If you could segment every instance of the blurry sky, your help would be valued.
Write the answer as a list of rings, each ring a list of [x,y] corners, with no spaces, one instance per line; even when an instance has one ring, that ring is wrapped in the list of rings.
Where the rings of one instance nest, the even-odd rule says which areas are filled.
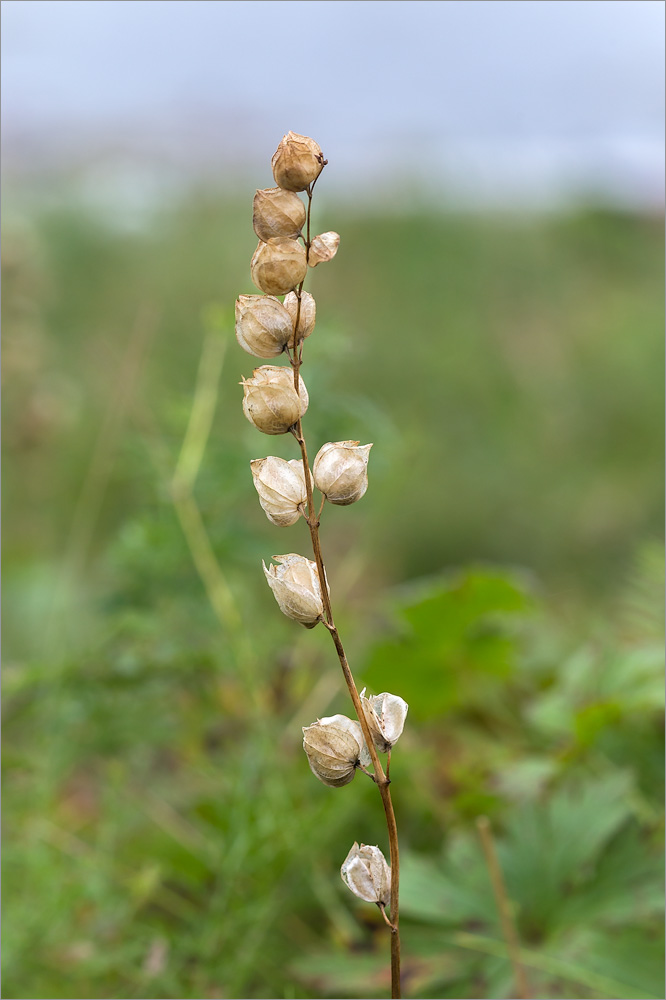
[[[597,192],[611,199],[647,206],[663,203],[664,4],[659,0],[437,0],[401,2],[203,0],[2,0],[2,62],[3,162],[11,176],[71,165],[130,162],[182,176],[197,171],[238,172],[272,150],[288,128],[314,136],[337,165],[329,182],[368,190],[402,177],[465,194],[475,201],[555,201],[562,192]]]

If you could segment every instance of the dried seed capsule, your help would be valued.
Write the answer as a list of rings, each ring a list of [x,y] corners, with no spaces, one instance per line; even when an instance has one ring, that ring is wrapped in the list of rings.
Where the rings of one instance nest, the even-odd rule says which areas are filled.
[[[360,845],[355,842],[341,868],[341,877],[349,889],[358,897],[368,902],[380,904],[384,906],[390,903],[391,870],[378,846]]]
[[[289,312],[277,298],[269,295],[240,295],[236,302],[236,317],[235,330],[237,339],[241,347],[250,354],[263,358],[275,357],[282,353],[293,337],[293,321]]]
[[[253,227],[258,238],[264,242],[277,238],[295,238],[299,236],[306,220],[306,209],[304,203],[294,192],[276,186],[275,188],[257,190],[253,202]]]
[[[358,441],[343,441],[341,442],[327,442],[318,453],[313,464],[313,476],[315,485],[332,504],[347,505],[361,499],[368,487],[367,470],[368,457],[372,444],[360,446]]]
[[[253,370],[253,379],[262,384],[278,385],[287,388],[293,388],[294,384],[292,367],[276,365],[263,365]],[[303,416],[307,410],[309,403],[309,396],[303,379],[299,376],[299,395],[300,401],[299,416]]]
[[[299,395],[294,391],[293,378],[290,369],[266,365],[254,370],[252,378],[243,380],[242,384],[244,389],[243,410],[248,420],[263,433],[272,434],[286,433],[306,411],[308,403],[307,391],[301,378],[299,382]]]
[[[298,313],[298,326],[297,341],[303,340],[311,334],[315,326],[316,312],[316,304],[313,296],[307,292],[301,291],[301,298],[300,313],[298,310],[298,299],[295,292],[290,292],[285,298],[283,304],[291,316],[292,322],[292,327],[295,327],[297,314]]]
[[[290,131],[282,139],[272,159],[272,169],[276,184],[280,187],[290,191],[303,191],[318,177],[324,165],[324,159],[321,149],[317,143],[310,138]]]
[[[319,263],[330,261],[336,254],[339,246],[340,238],[339,234],[331,231],[315,236],[311,243],[308,256],[308,260],[309,266],[314,267]]]
[[[398,740],[403,730],[408,709],[407,703],[398,696],[385,692],[373,697],[366,698],[364,688],[361,694],[361,702],[369,729],[376,747],[380,752],[387,752]]]
[[[341,715],[326,717],[303,729],[303,747],[307,755],[311,770],[323,783],[333,787],[340,787],[350,782],[354,778],[356,768],[361,761],[365,744],[359,723]]]
[[[307,500],[307,496],[303,463],[299,460],[286,461],[278,457],[271,456],[250,462],[254,484],[259,496],[261,506],[270,521],[277,526],[289,526],[297,521]]]
[[[275,555],[271,558],[279,564],[267,566],[262,563],[265,575],[281,610],[285,615],[309,628],[314,627],[323,617],[324,609],[316,563],[296,554],[290,553],[285,555]]]
[[[296,288],[304,279],[307,272],[306,249],[295,239],[281,238],[259,243],[251,262],[251,276],[254,283],[260,290],[270,295],[282,295]]]

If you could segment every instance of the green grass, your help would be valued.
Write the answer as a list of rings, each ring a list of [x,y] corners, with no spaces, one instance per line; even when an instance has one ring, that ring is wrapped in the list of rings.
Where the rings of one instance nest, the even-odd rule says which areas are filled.
[[[21,226],[7,224],[3,254],[5,613],[5,859],[4,997],[320,997],[385,995],[388,943],[375,914],[345,893],[337,871],[353,840],[383,843],[381,809],[362,774],[346,790],[326,790],[308,773],[298,727],[347,706],[326,635],[301,629],[278,614],[259,563],[274,551],[308,551],[305,525],[275,530],[261,513],[249,475],[248,460],[269,452],[294,457],[289,440],[261,438],[242,417],[238,379],[255,365],[234,343],[231,307],[238,292],[251,290],[248,261],[254,247],[249,206],[199,191],[132,234],[73,205],[35,212]],[[661,996],[658,871],[663,786],[658,594],[661,588],[662,433],[662,247],[659,221],[596,211],[538,219],[352,214],[329,206],[315,225],[343,235],[337,258],[311,275],[320,320],[306,347],[304,375],[312,401],[305,423],[312,453],[327,439],[374,440],[367,497],[349,509],[327,508],[322,534],[339,622],[360,680],[404,695],[413,707],[392,768],[406,868],[404,890],[406,978],[411,997],[511,996],[513,987],[473,822],[481,811],[492,819],[535,994],[545,997]],[[182,470],[195,476],[174,505],[173,480],[199,377],[214,402],[209,439],[204,406]]]

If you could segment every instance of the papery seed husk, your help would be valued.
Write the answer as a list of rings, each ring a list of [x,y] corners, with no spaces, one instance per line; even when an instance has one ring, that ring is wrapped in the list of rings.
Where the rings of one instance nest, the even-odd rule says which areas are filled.
[[[323,154],[318,144],[310,138],[290,131],[282,139],[272,159],[272,169],[277,186],[292,191],[303,191],[316,179],[323,168]]]
[[[386,741],[382,732],[380,723],[376,713],[370,701],[361,696],[361,702],[364,713],[373,742],[376,748],[383,752],[387,752],[390,746]]]
[[[380,752],[387,752],[398,740],[403,730],[408,709],[408,705],[401,697],[385,692],[373,697],[366,698],[364,688],[360,696],[363,710],[375,745]]]
[[[391,874],[390,869],[383,854],[378,847],[360,844],[355,842],[341,868],[341,877],[350,890],[360,898],[372,903],[380,903],[386,906],[390,901],[390,890]]]
[[[338,729],[315,728],[313,732],[312,727],[304,736],[304,742],[312,751],[335,758],[341,757],[348,762],[358,760],[360,753],[360,748],[358,740]]]
[[[243,410],[248,420],[259,430],[263,433],[274,435],[286,433],[299,419],[300,402],[294,390],[283,386],[269,384],[254,386],[247,382],[243,382],[245,394],[243,401]]]
[[[278,357],[293,338],[293,321],[289,312],[277,298],[267,295],[240,295],[236,301],[235,324],[236,337],[241,347],[250,354],[263,358]]]
[[[272,384],[276,384],[288,388],[293,388],[294,377],[292,368],[278,365],[263,365],[253,371],[253,379]],[[299,415],[303,416],[308,409],[309,401],[308,393],[302,377],[299,377],[299,392],[300,406]]]
[[[278,564],[267,567],[263,564],[264,573],[280,609],[284,614],[308,628],[313,628],[323,617],[323,605],[316,564],[295,553],[289,553],[284,555],[273,555],[273,560]]]
[[[319,263],[330,261],[336,254],[339,246],[340,238],[339,234],[331,231],[315,236],[311,242],[308,254],[308,263],[310,267],[316,267]]]
[[[383,692],[372,699],[373,705],[380,722],[382,732],[387,742],[392,746],[396,743],[403,731],[408,709],[407,703],[400,697],[387,692]]]
[[[290,238],[294,239],[299,236],[306,220],[306,209],[302,200],[293,192],[279,187],[257,190],[253,202],[253,227],[257,236],[261,241],[266,242],[271,239]]]
[[[330,717],[324,717],[318,720],[318,723],[323,726],[335,726],[350,735],[361,744],[362,740],[362,731],[359,722],[341,714],[337,714]]]
[[[284,613],[300,623],[310,627],[321,619],[322,609],[319,602],[315,596],[296,585],[283,581],[277,581],[282,583],[283,588],[280,606]]]
[[[260,290],[270,295],[283,295],[297,287],[305,278],[307,271],[307,263],[305,249],[298,241],[291,239],[272,239],[266,242],[259,243],[251,262],[251,276],[254,283]]]
[[[270,456],[264,459],[254,460],[250,463],[255,487],[258,493],[261,506],[270,521],[277,526],[289,526],[298,520],[302,511],[298,508],[306,503],[307,497],[303,464],[300,460],[287,461],[275,456]]]
[[[330,758],[326,755],[309,753],[308,754],[315,763],[320,772],[334,778],[340,777],[342,773],[356,766],[355,762],[346,761],[342,762],[338,761],[334,758]]]
[[[303,340],[313,332],[315,326],[316,314],[316,305],[314,297],[309,292],[301,291],[300,313],[298,309],[298,299],[295,292],[290,292],[285,298],[283,304],[284,308],[289,312],[292,320],[292,329],[295,325],[298,312],[298,322],[297,341]]]
[[[309,761],[312,769],[317,775],[327,779],[337,781],[354,772],[355,768],[354,764],[345,763],[345,764],[335,768],[331,768],[321,762],[318,757],[308,754]]]
[[[352,767],[339,777],[330,777],[319,772],[319,771],[308,756],[308,763],[313,774],[321,781],[329,787],[343,787],[352,781],[355,776],[355,768]]]
[[[315,486],[325,495],[327,500],[336,505],[348,505],[362,498],[368,487],[367,468],[368,458],[372,444],[360,446],[358,441],[327,442],[317,454],[312,469]]]
[[[334,787],[345,784],[352,780],[364,745],[362,731],[359,723],[341,715],[320,719],[312,725],[303,729],[303,746],[314,774],[323,782]]]

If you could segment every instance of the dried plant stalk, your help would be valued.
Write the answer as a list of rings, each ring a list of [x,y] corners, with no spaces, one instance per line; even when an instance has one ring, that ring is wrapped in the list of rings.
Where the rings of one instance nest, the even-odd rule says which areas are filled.
[[[295,553],[273,557],[277,564],[263,569],[282,612],[309,629],[321,623],[331,635],[358,722],[340,715],[320,720],[304,730],[304,747],[313,773],[327,785],[338,788],[351,782],[358,768],[370,777],[379,789],[387,825],[390,868],[379,848],[355,843],[341,868],[342,879],[355,895],[378,906],[391,933],[391,997],[400,998],[399,871],[398,833],[388,777],[391,749],[401,733],[407,710],[404,700],[386,692],[369,699],[359,695],[333,615],[319,532],[325,501],[344,506],[360,499],[366,491],[368,457],[371,446],[354,441],[328,442],[319,452],[311,472],[302,420],[309,401],[301,377],[304,341],[314,330],[316,312],[314,299],[303,287],[309,269],[334,258],[341,238],[330,232],[311,237],[311,215],[314,186],[327,162],[315,140],[289,132],[281,141],[271,163],[277,187],[255,193],[253,225],[260,241],[251,263],[252,279],[265,296],[240,296],[237,305],[236,334],[241,348],[256,356],[274,358],[286,352],[293,374],[287,382],[288,368],[271,365],[255,369],[252,379],[244,380],[244,413],[257,429],[267,434],[291,433],[299,445],[302,469],[296,471],[295,462],[269,457],[252,462],[253,476],[263,510],[274,525],[285,527],[304,516],[310,533],[314,562]],[[313,495],[314,487],[323,494],[318,512]],[[388,752],[386,773],[378,753]],[[295,192],[304,192],[308,200],[304,206]],[[285,316],[289,322],[290,335],[285,337]]]

